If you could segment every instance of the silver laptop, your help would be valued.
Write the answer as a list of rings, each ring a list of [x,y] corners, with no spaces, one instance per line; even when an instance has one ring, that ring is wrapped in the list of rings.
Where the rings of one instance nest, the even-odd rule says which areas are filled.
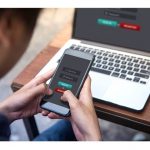
[[[59,60],[66,49],[72,49],[76,51],[82,51],[86,53],[93,53],[96,57],[90,72],[90,74],[92,81],[92,94],[95,99],[100,102],[106,102],[109,104],[114,104],[128,108],[134,110],[139,111],[143,109],[149,97],[150,91],[150,18],[150,9],[143,9],[129,8],[131,9],[122,8],[112,9],[105,8],[101,9],[75,9],[73,32],[72,38],[65,44],[51,60],[43,69],[41,73],[52,68],[58,64]]]

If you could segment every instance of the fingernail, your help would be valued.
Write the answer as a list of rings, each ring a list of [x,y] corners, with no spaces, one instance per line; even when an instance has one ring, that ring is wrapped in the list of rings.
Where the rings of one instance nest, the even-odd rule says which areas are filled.
[[[53,91],[50,89],[48,89],[48,94],[53,94]]]
[[[48,86],[45,82],[44,84],[45,88],[48,88]]]

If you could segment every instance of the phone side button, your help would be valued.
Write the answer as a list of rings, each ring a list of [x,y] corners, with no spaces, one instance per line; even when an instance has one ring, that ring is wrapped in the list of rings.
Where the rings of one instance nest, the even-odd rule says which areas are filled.
[[[67,90],[65,89],[59,88],[55,88],[55,92],[62,93],[62,94]]]

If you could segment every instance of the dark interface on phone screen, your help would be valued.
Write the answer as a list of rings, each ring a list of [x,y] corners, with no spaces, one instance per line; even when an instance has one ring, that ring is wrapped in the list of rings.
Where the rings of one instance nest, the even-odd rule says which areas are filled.
[[[49,102],[60,105],[66,107],[68,107],[68,105],[60,100],[60,98],[65,90],[69,90],[71,91],[76,95],[78,89],[81,83],[87,69],[90,63],[90,61],[86,59],[80,58],[73,56],[65,54],[58,69],[57,68],[57,72],[52,80],[50,84],[50,89],[54,90],[53,91],[53,95],[48,99]]]

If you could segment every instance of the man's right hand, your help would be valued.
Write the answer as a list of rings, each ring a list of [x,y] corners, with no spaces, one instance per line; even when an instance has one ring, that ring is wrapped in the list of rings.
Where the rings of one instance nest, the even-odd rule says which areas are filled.
[[[88,77],[85,82],[80,94],[79,99],[79,100],[73,95],[71,91],[65,91],[62,97],[61,96],[61,100],[69,103],[71,113],[71,117],[68,118],[70,119],[72,126],[73,130],[77,140],[92,140],[96,141],[97,140],[101,140],[100,128],[99,126],[98,119],[96,115],[92,99],[91,88],[91,81],[90,77]],[[45,111],[43,111],[43,115],[48,115],[49,118],[57,119],[61,117],[53,113],[49,113]]]

